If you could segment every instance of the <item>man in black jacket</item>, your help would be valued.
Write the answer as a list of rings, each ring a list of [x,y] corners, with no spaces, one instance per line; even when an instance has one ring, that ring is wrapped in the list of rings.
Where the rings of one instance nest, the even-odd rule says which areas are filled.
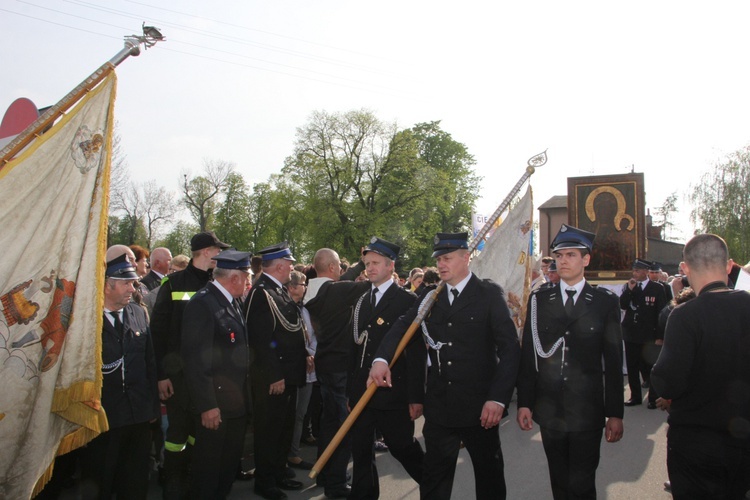
[[[528,304],[522,344],[522,355],[518,379],[518,425],[525,431],[533,429],[532,419],[539,424],[544,448],[547,458],[553,499],[596,499],[595,474],[599,463],[602,428],[606,426],[606,442],[618,442],[623,435],[622,342],[618,296],[603,288],[594,288],[584,279],[584,269],[589,263],[594,234],[564,224],[551,245],[560,281],[533,291]],[[602,360],[605,374],[602,378]]]
[[[408,350],[394,365],[392,373],[393,387],[377,391],[354,424],[350,432],[352,439],[353,472],[352,489],[349,499],[373,499],[379,497],[379,483],[373,445],[373,437],[376,430],[380,431],[391,453],[418,484],[422,480],[423,451],[419,443],[414,438],[414,420],[421,416],[424,398],[424,362],[426,355],[424,344],[419,336],[414,336]],[[361,295],[355,306],[352,327],[354,353],[347,391],[350,407],[354,407],[365,391],[374,355],[391,326],[412,306],[416,298],[414,294],[398,286],[393,280],[394,263],[400,250],[397,245],[373,236],[370,243],[363,251],[363,258],[371,288]]]
[[[351,330],[351,319],[353,308],[357,300],[371,285],[366,281],[358,282],[350,281],[365,268],[360,262],[341,275],[340,261],[337,252],[323,247],[316,252],[313,263],[318,277],[310,280],[305,305],[311,314],[318,342],[315,357],[316,375],[320,384],[322,409],[318,439],[318,457],[322,454],[341,425],[348,416],[347,401],[347,377],[351,364],[352,351]],[[347,434],[316,478],[317,485],[323,486],[325,495],[329,498],[346,498],[350,492],[346,477],[351,448],[350,440]]]
[[[154,306],[151,320],[157,364],[159,396],[166,406],[169,423],[165,438],[164,465],[164,483],[163,497],[167,500],[186,498],[189,484],[187,475],[194,438],[194,423],[190,408],[190,400],[184,380],[181,346],[183,314],[186,305],[192,296],[209,282],[212,270],[216,262],[213,258],[229,246],[218,239],[212,231],[195,234],[191,240],[192,257],[186,269],[169,275],[160,288]]]
[[[622,326],[629,386],[631,395],[630,400],[624,402],[625,406],[633,406],[642,404],[641,382],[638,374],[643,374],[644,382],[649,382],[650,371],[658,355],[659,346],[664,342],[659,338],[658,325],[658,315],[667,304],[665,291],[661,284],[648,279],[648,270],[653,263],[640,259],[635,259],[633,266],[633,277],[623,286],[623,290],[620,296],[620,308],[625,311]],[[656,409],[657,392],[650,387],[648,397],[648,409]]]
[[[249,349],[246,331],[238,298],[242,296],[250,279],[250,253],[226,250],[212,258],[217,263],[213,273],[214,279],[192,297],[184,310],[181,348],[186,386],[189,392],[193,417],[195,421],[195,445],[192,460],[192,476],[191,493],[195,498],[209,500],[225,498],[229,493],[241,458],[244,434],[249,407],[248,392]]]
[[[678,499],[745,499],[750,491],[750,294],[745,291],[728,289],[727,275],[731,268],[726,244],[722,238],[712,234],[694,236],[685,246],[683,267],[697,297],[676,307],[669,316],[662,351],[653,369],[651,380],[661,396],[671,400],[667,441],[667,463],[673,498]]]
[[[420,488],[421,498],[449,498],[452,492],[456,463],[462,441],[471,456],[476,483],[476,498],[506,498],[506,490],[498,425],[506,410],[514,390],[520,354],[516,330],[500,286],[489,280],[481,280],[469,271],[468,233],[438,233],[433,247],[439,273],[446,286],[439,295],[427,318],[422,323],[422,332],[429,349],[431,365],[428,373],[424,409],[425,422],[423,430],[426,447],[423,478]],[[418,302],[391,328],[377,352],[370,373],[370,382],[382,387],[393,386],[388,364],[393,357],[400,339],[418,314]]]
[[[299,309],[284,286],[290,281],[294,259],[285,241],[258,251],[262,258],[262,274],[255,283],[246,300],[244,308],[253,360],[251,371],[251,382],[253,402],[255,469],[255,493],[267,499],[275,500],[287,498],[283,490],[302,489],[302,483],[286,477],[287,456],[292,439],[296,409],[297,389],[306,383],[307,350],[305,332]]]
[[[134,268],[124,253],[107,262],[106,277],[104,288],[104,315],[102,331],[102,405],[107,415],[109,429],[90,442],[82,453],[82,493],[84,498],[110,499],[114,494],[119,498],[147,498],[150,447],[151,443],[149,422],[158,418],[159,410],[156,385],[156,366],[149,327],[144,309],[131,301],[138,278]]]

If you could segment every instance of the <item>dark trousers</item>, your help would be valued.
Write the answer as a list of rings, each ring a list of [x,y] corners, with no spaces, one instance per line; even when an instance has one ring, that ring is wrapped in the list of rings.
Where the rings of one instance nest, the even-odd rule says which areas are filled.
[[[217,430],[210,430],[202,426],[200,416],[195,417],[196,436],[192,459],[191,486],[190,497],[198,499],[219,500],[227,497],[234,482],[241,459],[246,425],[246,415],[235,418],[222,417],[222,421]]]
[[[87,444],[81,453],[81,468],[82,472],[81,495],[82,499],[103,499],[110,500],[113,495],[125,499],[145,499],[147,495],[149,471],[149,456],[151,444],[150,426],[148,421],[116,428],[103,433]]]
[[[288,453],[290,448],[293,434],[296,410],[297,386],[286,385],[284,393],[277,395],[268,395],[269,388],[268,384],[253,384],[254,451],[255,459],[255,489],[268,489],[276,487],[278,482],[284,479]]]
[[[188,411],[187,388],[184,383],[173,381],[175,393],[165,401],[167,412],[168,425],[164,441],[164,477],[165,481],[163,496],[165,500],[177,500],[187,498],[188,487],[191,481],[188,474],[195,435],[195,415]]]
[[[316,373],[320,385],[322,410],[320,424],[320,430],[318,438],[318,457],[320,457],[348,415],[346,390],[347,378],[346,372],[338,372],[334,373]],[[346,485],[346,474],[348,463],[351,453],[351,440],[348,432],[317,477],[317,484],[322,486],[327,490],[332,490],[342,488]]]
[[[554,500],[596,500],[596,493],[595,475],[600,459],[600,447],[603,429],[577,432],[560,432],[541,427],[541,433],[543,445],[547,458],[551,485]]]
[[[652,347],[657,347],[649,344],[625,341],[625,347],[626,363],[628,374],[628,382],[631,394],[631,398],[636,401],[643,401],[640,378],[640,373],[650,374],[654,361],[650,359],[651,355]],[[657,397],[656,393],[649,384],[648,402],[655,403]],[[650,377],[643,376],[645,380],[649,380]]]
[[[366,407],[355,422],[351,430],[353,466],[352,490],[349,499],[379,499],[379,482],[374,449],[374,442],[376,430],[380,430],[392,456],[400,462],[408,474],[419,484],[422,479],[424,453],[418,441],[414,439],[414,424],[409,415],[408,406],[403,408],[391,410],[379,410]]]
[[[742,447],[731,439],[728,433],[720,432],[704,427],[669,426],[667,438],[667,465],[673,498],[677,500],[736,500],[745,499],[750,491],[750,447],[746,441]]]
[[[506,499],[506,486],[503,473],[504,465],[499,436],[499,426],[487,430],[479,425],[468,427],[453,428],[436,425],[426,418],[423,430],[426,448],[423,478],[420,488],[420,499],[443,500],[451,497],[457,459],[461,442],[463,442],[470,456],[474,471],[476,496],[477,500],[497,499],[502,500]]]

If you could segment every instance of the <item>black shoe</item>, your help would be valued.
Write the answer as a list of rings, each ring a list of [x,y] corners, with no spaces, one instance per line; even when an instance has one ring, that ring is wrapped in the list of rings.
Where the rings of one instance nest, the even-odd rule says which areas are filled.
[[[294,462],[290,460],[287,460],[287,463],[288,467],[293,468],[304,470],[312,470],[314,464],[311,463],[304,460],[302,460],[299,462]]]
[[[643,401],[631,399],[629,400],[624,402],[624,406],[633,407],[631,406],[641,405]]]
[[[254,477],[254,470],[247,471],[243,471],[241,470],[237,473],[236,478],[236,480],[241,481],[249,481],[253,479]]]
[[[656,409],[657,407],[655,402],[648,402],[647,407],[650,410]]]
[[[278,488],[284,490],[299,490],[303,488],[303,483],[292,479],[286,478],[280,481],[277,481]]]
[[[297,476],[296,475],[295,471],[288,467],[285,468],[285,473],[286,479],[293,479]]]
[[[255,493],[265,499],[270,500],[285,500],[288,498],[286,494],[278,488],[274,487],[264,488],[257,488],[257,487],[253,489]]]
[[[348,485],[346,485],[335,489],[325,490],[325,496],[332,499],[339,498],[344,498],[348,497],[351,493],[351,487]]]

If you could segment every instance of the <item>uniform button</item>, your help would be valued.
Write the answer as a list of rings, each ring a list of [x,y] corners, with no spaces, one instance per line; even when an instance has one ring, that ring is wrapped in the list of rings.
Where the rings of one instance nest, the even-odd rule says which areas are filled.
[[[565,361],[564,366],[568,366],[568,364],[570,363],[566,362]]]
[[[450,381],[448,381],[448,385],[452,385],[452,382]]]
[[[568,377],[564,377],[563,380],[566,381],[568,380]]]
[[[567,331],[566,330],[565,335],[570,335],[570,333],[571,332]]]
[[[570,348],[568,347],[564,347],[564,351],[569,351]]]
[[[452,323],[449,322],[447,325],[448,327],[452,327]]]
[[[279,356],[279,360],[282,360],[283,358],[283,356]]]
[[[452,342],[448,342],[447,346],[448,344],[448,346],[452,346]]]
[[[451,360],[450,362],[449,360],[447,363],[448,366],[451,366],[452,364]]]

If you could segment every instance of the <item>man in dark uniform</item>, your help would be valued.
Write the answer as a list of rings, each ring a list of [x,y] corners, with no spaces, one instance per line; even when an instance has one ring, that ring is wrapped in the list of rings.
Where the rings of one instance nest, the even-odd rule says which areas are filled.
[[[212,281],[194,295],[184,309],[181,345],[181,354],[184,361],[184,378],[189,393],[195,424],[195,442],[192,463],[191,496],[202,499],[223,499],[229,494],[241,458],[244,432],[249,408],[248,389],[249,350],[246,331],[239,301],[250,279],[250,253],[233,250],[225,250],[212,258],[216,263]]]
[[[255,493],[268,500],[288,498],[282,490],[296,490],[302,488],[302,483],[286,477],[287,456],[292,440],[296,408],[297,388],[306,384],[306,370],[307,356],[305,332],[299,309],[284,286],[289,282],[294,260],[286,242],[265,248],[258,252],[262,258],[262,275],[255,283],[246,300],[244,308],[253,360],[251,371],[251,382],[253,403],[255,470]]]
[[[395,364],[392,371],[393,387],[378,390],[355,422],[351,430],[353,465],[352,489],[349,499],[375,499],[379,497],[379,484],[373,442],[376,429],[380,431],[391,453],[418,484],[422,479],[423,450],[414,437],[414,420],[421,416],[424,397],[424,362],[426,355],[424,344],[419,336],[415,336],[409,345],[409,349]],[[353,366],[348,379],[348,393],[349,405],[353,408],[365,391],[375,353],[389,329],[415,302],[416,296],[393,282],[394,263],[400,250],[396,244],[374,237],[363,251],[363,258],[371,288],[360,297],[355,306],[352,327],[355,353],[352,358]]]
[[[468,233],[438,233],[433,247],[439,273],[445,286],[422,325],[424,339],[428,345],[431,364],[428,374],[424,408],[425,422],[423,430],[426,447],[423,478],[420,488],[420,498],[450,498],[459,448],[462,441],[470,454],[475,476],[477,498],[506,498],[506,490],[498,425],[510,401],[515,385],[520,353],[516,330],[500,286],[489,280],[481,280],[469,271]],[[382,387],[391,387],[391,375],[388,365],[402,336],[416,317],[421,303],[417,303],[391,328],[377,352],[370,374],[370,382]]]
[[[641,259],[635,259],[633,266],[633,277],[623,286],[623,290],[620,296],[620,308],[626,311],[622,323],[622,327],[628,375],[628,381],[631,393],[630,399],[625,402],[625,406],[633,406],[642,404],[641,384],[639,374],[643,374],[644,382],[649,382],[650,370],[658,355],[658,350],[663,340],[658,337],[658,316],[662,309],[667,305],[665,291],[661,285],[648,279],[648,270],[652,263]],[[648,409],[656,409],[657,392],[650,387],[648,397]]]
[[[750,293],[729,289],[727,275],[731,268],[727,247],[723,239],[713,234],[702,234],[692,238],[684,247],[682,266],[697,297],[674,308],[668,319],[662,352],[652,370],[652,383],[662,397],[671,399],[667,440],[667,464],[673,498],[678,499],[747,499],[750,489]]]
[[[544,448],[547,457],[553,498],[559,500],[596,498],[595,474],[599,463],[602,428],[606,426],[606,442],[618,442],[623,435],[622,343],[619,302],[615,294],[603,288],[594,288],[584,279],[584,269],[589,264],[594,234],[564,224],[551,245],[560,281],[533,292],[528,304],[522,344],[522,355],[518,379],[518,424],[522,430],[532,430],[532,419],[539,424]],[[602,359],[605,373],[602,378]]]
[[[102,405],[107,415],[109,430],[101,434],[87,445],[82,454],[82,498],[110,499],[114,494],[119,498],[143,498],[147,496],[151,439],[149,423],[157,418],[159,413],[156,380],[156,365],[149,327],[144,309],[131,301],[139,275],[123,253],[107,263],[104,291],[104,317],[102,331]]]
[[[166,500],[186,498],[189,482],[187,474],[194,437],[194,421],[190,408],[189,396],[184,380],[183,368],[184,364],[181,355],[181,344],[183,317],[185,306],[193,295],[209,282],[212,270],[216,262],[213,258],[229,246],[218,239],[211,230],[193,236],[191,240],[192,257],[186,269],[169,275],[160,288],[154,306],[151,321],[157,362],[159,397],[165,403],[169,423],[165,438],[164,465],[164,476],[165,480],[163,496]]]
[[[662,268],[660,263],[654,261],[648,270],[648,274],[649,280],[656,282],[663,286],[665,290],[665,294],[667,303],[668,305],[673,299],[673,293],[671,288],[668,283],[662,280]]]

